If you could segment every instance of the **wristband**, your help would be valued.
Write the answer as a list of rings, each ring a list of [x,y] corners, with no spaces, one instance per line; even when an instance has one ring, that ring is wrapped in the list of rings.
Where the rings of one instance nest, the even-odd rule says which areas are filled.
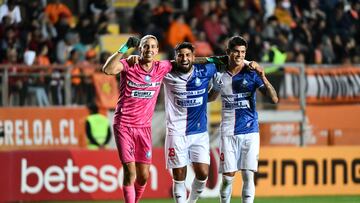
[[[128,48],[127,44],[123,44],[118,51],[118,53],[122,53],[122,54],[126,53],[129,48]]]

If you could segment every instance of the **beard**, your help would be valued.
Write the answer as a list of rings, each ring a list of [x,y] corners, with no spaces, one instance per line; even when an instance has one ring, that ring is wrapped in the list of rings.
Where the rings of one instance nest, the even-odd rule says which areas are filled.
[[[193,65],[193,63],[191,62],[188,63],[190,64],[184,65],[177,63],[177,70],[182,73],[188,73],[191,69]]]

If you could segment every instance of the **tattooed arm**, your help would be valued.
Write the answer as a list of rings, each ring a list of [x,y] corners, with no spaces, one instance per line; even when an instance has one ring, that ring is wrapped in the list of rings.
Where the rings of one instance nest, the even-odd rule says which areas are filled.
[[[253,61],[250,64],[250,69],[256,71],[259,76],[260,76],[264,84],[259,90],[265,95],[270,98],[273,103],[278,103],[278,97],[276,92],[274,88],[271,84],[266,77],[264,69],[257,63]]]

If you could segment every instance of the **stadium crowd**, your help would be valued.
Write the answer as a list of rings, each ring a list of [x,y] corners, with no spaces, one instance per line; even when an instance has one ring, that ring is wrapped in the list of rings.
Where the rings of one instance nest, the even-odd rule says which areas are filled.
[[[225,55],[224,48],[230,36],[241,35],[250,43],[247,53],[247,59],[262,62],[297,62],[309,64],[360,64],[359,29],[360,0],[313,0],[309,1],[295,0],[203,0],[199,1],[181,0],[161,0],[157,1],[139,0],[136,6],[132,9],[124,9],[114,8],[105,1],[97,0],[88,0],[85,11],[78,15],[67,6],[59,0],[4,0],[0,8],[0,57],[1,65],[14,66],[8,70],[14,73],[19,71],[14,64],[24,63],[28,52],[35,52],[35,59],[32,65],[45,66],[56,64],[68,66],[72,66],[72,104],[85,104],[94,98],[92,82],[89,77],[96,69],[91,64],[103,64],[110,53],[106,52],[96,51],[99,44],[99,36],[110,33],[107,29],[109,22],[115,22],[120,23],[122,32],[140,35],[153,34],[159,39],[162,51],[172,58],[174,46],[180,42],[187,41],[195,43],[197,56],[218,55]],[[54,69],[37,71],[41,77],[9,77],[9,94],[17,95],[18,99],[17,105],[25,105],[26,95],[30,92],[36,93],[39,105],[63,105],[63,77],[58,73],[62,70]],[[50,94],[50,101],[46,98]]]

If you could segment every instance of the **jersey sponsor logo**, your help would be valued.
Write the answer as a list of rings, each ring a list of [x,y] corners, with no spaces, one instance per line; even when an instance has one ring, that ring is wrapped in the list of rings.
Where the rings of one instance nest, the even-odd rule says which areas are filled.
[[[152,98],[155,93],[155,91],[147,91],[134,90],[131,92],[131,96],[133,97],[140,98]]]
[[[231,102],[227,101],[223,102],[223,109],[229,110],[234,109],[241,109],[250,108],[250,105],[248,100],[244,100],[240,101],[233,101]]]
[[[203,104],[203,99],[202,97],[198,97],[196,98],[180,99],[176,99],[175,101],[176,105],[177,105],[184,108],[200,106]]]
[[[129,80],[127,83],[130,87],[141,87],[139,88],[153,87],[160,86],[161,84],[160,82],[156,82],[143,84],[136,83]]]
[[[251,96],[251,92],[245,92],[243,93],[234,94],[228,95],[221,95],[221,97],[225,99],[240,98],[244,98],[249,97]]]
[[[204,89],[197,90],[193,91],[184,91],[178,92],[172,91],[173,94],[179,96],[187,96],[200,95],[204,94],[206,91],[205,87]]]

